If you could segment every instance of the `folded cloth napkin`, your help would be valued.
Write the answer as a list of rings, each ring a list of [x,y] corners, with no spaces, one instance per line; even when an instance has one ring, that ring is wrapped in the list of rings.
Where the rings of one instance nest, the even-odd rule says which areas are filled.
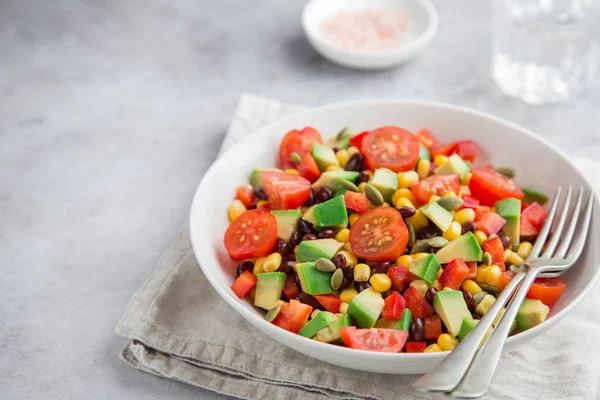
[[[220,393],[240,398],[302,400],[329,398],[360,399],[415,399],[438,398],[442,396],[415,392],[410,386],[416,377],[359,372],[323,363],[283,346],[244,321],[213,289],[202,273],[192,252],[186,224],[173,244],[160,259],[157,268],[132,299],[116,329],[117,333],[129,339],[120,355],[124,361],[135,368],[164,377],[181,381]],[[501,399],[600,399],[600,347],[593,339],[600,337],[600,317],[596,309],[600,296],[595,290],[581,305],[555,327],[528,343],[503,356],[488,398]],[[245,93],[242,97],[222,147],[224,151],[258,128],[302,108]],[[585,171],[596,171],[600,164],[589,160],[579,160],[578,165]],[[600,179],[596,179],[596,188],[600,188]]]

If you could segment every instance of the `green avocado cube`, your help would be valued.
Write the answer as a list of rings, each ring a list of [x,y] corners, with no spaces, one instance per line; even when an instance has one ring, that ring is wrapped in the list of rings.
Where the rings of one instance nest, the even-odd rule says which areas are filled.
[[[314,207],[315,223],[315,227],[319,228],[346,225],[348,222],[348,217],[344,199],[344,196],[337,196],[320,204],[319,204]]]
[[[409,308],[405,308],[401,317],[399,320],[388,320],[381,318],[376,322],[375,327],[376,328],[403,330],[408,331],[411,325],[412,321],[412,314]]]
[[[259,188],[263,186],[263,179],[261,173],[263,171],[269,171],[284,172],[280,169],[276,168],[254,168],[251,172],[250,179],[250,183],[253,188]]]
[[[355,184],[354,184],[358,178],[359,173],[354,171],[330,171],[322,173],[318,180],[312,184],[312,188],[317,189],[321,187],[328,187],[336,196],[344,193],[349,190],[354,191],[359,191]]]
[[[420,258],[414,260],[410,263],[409,270],[411,273],[426,281],[427,283],[432,284],[436,280],[438,272],[441,266],[435,254],[428,254]]]
[[[270,212],[276,218],[278,235],[279,238],[285,241],[289,241],[293,233],[297,232],[298,223],[301,217],[302,217],[302,213],[298,210],[274,210]]]
[[[464,160],[457,154],[452,154],[454,155],[449,156],[447,161],[443,164],[434,170],[435,175],[452,175],[459,174],[461,181],[471,170]]]
[[[371,287],[369,287],[361,292],[352,299],[347,310],[347,314],[354,320],[359,328],[373,328],[383,310],[384,302],[382,295]]]
[[[483,252],[477,240],[472,232],[467,232],[467,233],[450,242],[436,253],[438,260],[441,264],[446,264],[457,258],[461,258],[464,262],[480,261],[482,260]]]
[[[331,148],[337,147],[340,149],[347,149],[349,146],[349,141],[354,135],[348,127],[343,128],[337,135],[328,139],[327,143]]]
[[[300,243],[296,257],[298,261],[314,261],[319,258],[323,258],[332,259],[341,248],[342,244],[333,239],[318,239],[314,240],[305,240]]]
[[[426,160],[431,161],[431,155],[429,150],[421,143],[418,144],[420,145],[419,152],[419,160],[422,159]]]
[[[516,317],[516,321],[517,325],[520,330],[526,330],[538,325],[545,321],[550,311],[549,307],[539,300],[537,300],[526,298],[520,307]]]
[[[275,306],[276,302],[281,299],[282,292],[286,278],[286,274],[281,272],[265,272],[257,275],[257,280],[256,291],[254,301],[255,306],[268,310]]]
[[[445,209],[440,205],[436,202],[422,206],[418,209],[424,214],[444,233],[449,227],[453,220],[453,214]]]
[[[329,147],[325,145],[314,142],[312,149],[312,155],[321,171],[325,171],[327,167],[332,165],[339,166],[339,163],[337,159],[333,150]]]
[[[318,313],[309,321],[302,327],[298,333],[299,335],[310,338],[317,334],[318,331],[330,325],[334,321],[338,319],[332,312],[322,311]]]
[[[321,342],[328,343],[338,342],[341,341],[341,337],[340,333],[341,327],[346,326],[352,326],[352,322],[349,316],[347,315],[339,318],[334,321],[328,326],[322,329],[317,332],[317,336]]]
[[[334,292],[331,286],[331,272],[324,272],[317,269],[314,262],[303,262],[295,265],[295,270],[300,282],[302,291],[311,295],[330,294]]]
[[[474,319],[470,317],[464,317],[459,330],[458,337],[458,339],[461,341],[471,332],[479,321]]]
[[[391,203],[393,195],[398,189],[398,175],[394,172],[386,168],[380,168],[375,170],[373,177],[369,183],[379,190],[383,197],[386,202]]]
[[[477,306],[476,311],[477,314],[481,316],[485,315],[493,305],[494,304],[496,300],[495,296],[488,294],[487,294]]]
[[[459,334],[460,328],[464,318],[471,318],[471,314],[469,311],[461,291],[452,290],[448,291],[444,290],[436,293],[433,304],[435,310],[446,327],[449,333],[455,337]]]
[[[495,203],[495,210],[498,215],[506,220],[506,223],[503,228],[504,233],[510,237],[513,245],[515,247],[519,245],[520,237],[520,224],[521,204],[521,200],[513,198],[506,198]]]
[[[522,200],[527,204],[532,204],[530,203],[536,202],[542,205],[543,205],[548,202],[549,198],[544,194],[540,192],[533,189],[523,187],[522,190],[525,196]]]

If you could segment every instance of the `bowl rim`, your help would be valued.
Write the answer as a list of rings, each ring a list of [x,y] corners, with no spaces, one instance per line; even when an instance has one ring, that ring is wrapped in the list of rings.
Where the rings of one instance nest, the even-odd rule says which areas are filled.
[[[335,46],[327,41],[312,28],[314,23],[310,22],[308,16],[308,11],[317,3],[325,0],[311,0],[303,7],[302,18],[302,25],[305,33],[311,43],[316,43],[325,51],[330,54],[333,53],[343,54],[347,56],[373,59],[373,57],[383,59],[399,57],[418,50],[429,44],[437,32],[439,24],[439,15],[436,8],[430,0],[408,0],[421,6],[425,11],[428,17],[428,24],[425,30],[417,37],[407,42],[395,47],[387,49],[349,49]],[[369,1],[365,0],[365,4],[369,5]]]
[[[298,335],[275,326],[242,306],[236,298],[220,285],[201,261],[201,251],[196,247],[197,240],[193,222],[200,207],[195,207],[199,200],[203,185],[215,175],[220,161],[237,148],[256,140],[265,135],[277,125],[285,123],[290,120],[304,117],[309,118],[312,113],[321,113],[341,108],[381,105],[410,106],[421,106],[445,109],[459,113],[470,114],[482,118],[488,119],[498,124],[518,131],[522,134],[546,145],[574,169],[580,176],[589,188],[593,188],[589,180],[570,160],[566,154],[555,145],[532,131],[516,123],[504,119],[491,114],[469,108],[436,101],[416,100],[373,99],[354,101],[340,102],[318,107],[312,107],[299,111],[261,127],[237,143],[216,159],[206,172],[197,187],[192,200],[189,217],[189,232],[191,245],[198,264],[211,285],[223,299],[243,317],[254,325],[262,325],[261,330],[276,339],[282,335],[288,347],[307,347],[314,352],[326,351],[333,355],[340,357],[364,357],[364,361],[375,361],[383,359],[396,359],[400,361],[422,360],[426,358],[440,360],[446,356],[448,352],[414,353],[387,353],[353,349],[320,342]],[[582,291],[560,311],[549,319],[533,328],[509,337],[506,342],[526,342],[554,325],[583,300],[594,286],[600,276],[600,268],[596,268],[595,274]],[[598,196],[595,197],[595,206],[600,207]]]

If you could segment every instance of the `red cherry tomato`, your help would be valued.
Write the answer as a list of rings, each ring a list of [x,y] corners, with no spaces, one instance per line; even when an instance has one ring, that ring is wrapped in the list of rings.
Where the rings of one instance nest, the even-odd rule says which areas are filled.
[[[291,130],[285,135],[280,144],[279,153],[279,161],[283,169],[295,168],[296,164],[291,159],[292,153],[296,152],[302,157],[305,153],[310,152],[314,142],[322,143],[322,138],[319,132],[315,129],[311,127],[306,127],[300,131],[298,130]]]
[[[296,168],[301,176],[310,181],[310,182],[314,182],[320,177],[321,173],[316,162],[310,152],[307,152],[303,157],[301,163],[296,166]]]
[[[498,201],[507,198],[513,198],[522,199],[524,194],[519,186],[514,183],[511,179],[499,173],[488,167],[474,169],[470,182],[470,188],[472,196],[478,198],[483,205],[492,206]]]
[[[552,307],[560,298],[567,286],[567,281],[557,277],[555,278],[539,278],[535,280],[526,297],[533,299],[537,299],[543,302],[546,306]]]
[[[438,144],[436,139],[429,130],[425,129],[422,129],[415,134],[416,139],[428,149],[431,149],[434,145]]]
[[[462,140],[464,141],[459,141],[455,143],[456,147],[455,151],[462,159],[467,161],[474,162],[478,154],[478,150],[476,146],[472,140]]]
[[[361,151],[362,153],[362,142],[364,138],[369,132],[370,131],[365,131],[361,133],[356,135],[349,139],[349,143],[350,145],[355,147]]]
[[[490,253],[492,260],[492,265],[498,265],[503,272],[506,268],[504,258],[504,248],[502,242],[498,236],[496,236],[493,238],[485,241],[482,246],[482,251]]]
[[[313,296],[319,303],[322,306],[328,311],[332,313],[338,313],[342,301],[339,297],[333,294],[327,294],[325,295],[315,295]]]
[[[395,260],[404,253],[408,240],[408,230],[399,212],[391,207],[378,207],[364,214],[359,218],[355,222],[351,227],[349,239],[354,253],[359,257],[371,261],[390,261]]]
[[[415,137],[409,132],[400,128],[392,126],[388,126],[371,131],[363,138],[361,152],[362,150],[366,165],[373,170],[379,168],[387,168],[395,172],[399,172],[413,170],[418,160],[419,152],[419,143]]]
[[[489,235],[496,233],[506,224],[506,220],[494,212],[490,211],[476,213],[475,220],[476,225],[477,229],[482,231]]]
[[[456,144],[455,143],[452,143],[443,145],[439,144],[435,145],[430,149],[432,158],[438,155],[449,156],[454,153],[456,148]]]
[[[427,203],[432,195],[436,195],[442,197],[446,192],[451,190],[457,194],[460,188],[459,175],[455,175],[445,175],[439,176],[433,175],[412,185],[411,189],[418,201],[422,204],[427,204]]]
[[[479,204],[479,200],[469,195],[463,194],[462,196],[463,202],[463,204],[461,208],[470,208],[474,210],[478,209]]]
[[[264,256],[270,253],[276,242],[277,238],[277,225],[275,217],[268,212],[257,210],[249,210],[242,214],[231,223],[225,233],[224,238],[224,244],[230,256],[237,260],[241,260]]]
[[[343,326],[340,331],[341,337],[345,345],[349,348],[372,351],[397,353],[401,351],[408,337],[408,332],[401,330],[377,328],[365,329],[358,329],[352,326]]]
[[[534,202],[527,207],[521,214],[521,219],[527,219],[535,228],[538,232],[543,226],[549,213],[549,211],[539,204]]]
[[[283,172],[273,171],[261,171],[264,185],[264,189],[267,195],[270,204],[276,209],[293,209],[299,207],[310,198],[310,189],[311,185],[309,181],[304,178]]]
[[[368,211],[371,203],[366,196],[360,193],[348,191],[344,195],[344,199],[346,207],[347,208],[360,214],[362,214]]]
[[[253,192],[252,188],[246,185],[241,185],[236,188],[236,199],[240,200],[244,205],[244,206],[248,208],[252,206],[256,200],[256,197]]]

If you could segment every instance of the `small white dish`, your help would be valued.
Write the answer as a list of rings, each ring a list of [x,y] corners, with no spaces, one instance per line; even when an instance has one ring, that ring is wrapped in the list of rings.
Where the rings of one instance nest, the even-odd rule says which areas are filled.
[[[383,69],[399,65],[413,58],[425,47],[431,42],[437,30],[439,21],[438,13],[430,0],[311,0],[304,6],[302,21],[306,37],[315,50],[328,60],[347,67],[366,70]],[[325,39],[322,24],[327,18],[337,12],[344,11],[358,11],[397,10],[405,16],[408,22],[405,42],[396,47],[385,49],[349,49],[336,46]]]

